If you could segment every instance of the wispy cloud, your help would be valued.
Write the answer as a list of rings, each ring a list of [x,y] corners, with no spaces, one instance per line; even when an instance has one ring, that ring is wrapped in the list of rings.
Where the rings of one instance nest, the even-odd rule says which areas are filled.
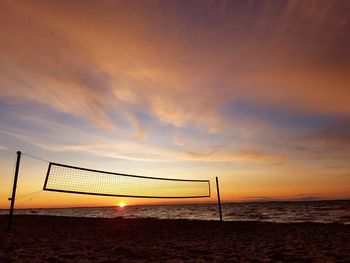
[[[130,113],[130,108],[142,110],[154,115],[162,122],[182,127],[194,124],[210,132],[217,132],[223,129],[225,121],[219,113],[220,107],[228,101],[246,99],[281,105],[287,107],[313,111],[350,113],[347,99],[350,95],[347,87],[350,81],[346,63],[349,59],[344,43],[348,43],[349,18],[344,10],[346,3],[325,1],[324,5],[301,1],[288,1],[275,4],[261,2],[253,6],[244,1],[238,1],[234,6],[227,2],[213,5],[205,2],[198,7],[198,24],[191,20],[191,16],[178,12],[176,6],[181,9],[181,3],[169,3],[159,2],[154,7],[157,11],[139,2],[136,9],[131,4],[107,2],[102,5],[94,3],[70,4],[70,12],[60,12],[64,5],[55,2],[36,5],[23,2],[2,2],[1,20],[4,44],[1,48],[2,67],[6,67],[1,75],[2,95],[22,101],[34,101],[52,106],[59,111],[85,117],[98,127],[110,129],[119,125],[109,116],[112,111],[122,111]],[[142,138],[137,120],[134,120],[137,137]],[[256,16],[247,21],[248,13]],[[106,12],[95,12],[97,6]],[[220,26],[214,29],[213,22]],[[247,36],[254,33],[254,39]],[[227,14],[222,16],[223,9]]]
[[[36,146],[44,150],[55,152],[83,152],[110,158],[138,161],[167,162],[188,161],[223,162],[247,162],[264,164],[269,165],[280,164],[283,158],[280,156],[249,150],[239,150],[235,152],[220,152],[212,150],[206,153],[192,152],[184,152],[180,150],[157,146],[134,140],[131,137],[128,141],[126,138],[119,139],[103,138],[101,136],[57,124],[50,123],[52,130],[46,134],[36,133],[8,127],[0,127],[0,133],[6,134]],[[72,138],[72,141],[60,140],[56,139],[58,134],[63,138]],[[51,122],[45,122],[46,125]]]
[[[330,123],[323,125],[318,129],[305,135],[292,139],[294,145],[291,149],[291,151],[295,151],[306,157],[310,159],[317,160],[325,160],[341,162],[347,161],[350,157],[350,138],[349,121],[347,118],[340,120],[334,120]],[[339,162],[336,166],[334,163],[334,167],[338,167],[340,165]]]
[[[195,152],[191,151],[185,152],[186,157],[191,160],[195,160],[223,162],[235,162],[263,164],[276,165],[282,164],[285,160],[285,157],[280,155],[249,149],[239,149],[239,150],[227,152],[228,151],[218,152],[213,150],[209,150],[204,152]]]

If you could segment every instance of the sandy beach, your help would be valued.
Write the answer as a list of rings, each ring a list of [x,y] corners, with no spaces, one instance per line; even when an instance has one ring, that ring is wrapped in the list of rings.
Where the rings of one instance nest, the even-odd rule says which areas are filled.
[[[186,220],[132,219],[124,219],[120,218],[110,219],[78,218],[42,216],[14,216],[12,231],[6,231],[6,216],[1,216],[0,249],[0,262],[350,262],[350,225],[305,223],[284,224],[249,222],[190,221]]]

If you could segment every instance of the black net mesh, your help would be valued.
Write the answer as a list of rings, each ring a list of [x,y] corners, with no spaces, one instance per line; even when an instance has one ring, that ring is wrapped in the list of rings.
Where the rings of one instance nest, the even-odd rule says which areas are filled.
[[[209,180],[194,180],[174,179],[150,177],[113,173],[53,163],[50,162],[44,186],[44,190],[63,192],[74,193],[98,195],[113,196],[139,197],[144,198],[189,198],[210,197],[210,184]]]

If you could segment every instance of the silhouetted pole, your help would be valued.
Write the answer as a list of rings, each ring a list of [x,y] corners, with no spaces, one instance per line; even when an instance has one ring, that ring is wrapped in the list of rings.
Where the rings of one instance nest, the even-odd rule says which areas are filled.
[[[13,214],[15,199],[16,194],[17,182],[19,170],[20,161],[21,157],[21,152],[19,151],[17,151],[17,156],[16,167],[15,172],[13,185],[12,196],[12,197],[8,199],[12,201],[11,202],[9,214],[8,223],[7,228],[10,229],[11,227]]]
[[[218,181],[218,177],[216,177],[216,184],[217,190],[218,204],[220,219],[220,221],[224,221],[222,219],[222,217],[221,203],[220,196],[219,185]]]

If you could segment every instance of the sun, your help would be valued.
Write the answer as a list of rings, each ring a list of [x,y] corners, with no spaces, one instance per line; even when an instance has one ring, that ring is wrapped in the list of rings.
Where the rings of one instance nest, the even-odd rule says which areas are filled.
[[[121,207],[122,207],[122,208],[126,206],[127,205],[123,202],[121,202],[116,206]]]

